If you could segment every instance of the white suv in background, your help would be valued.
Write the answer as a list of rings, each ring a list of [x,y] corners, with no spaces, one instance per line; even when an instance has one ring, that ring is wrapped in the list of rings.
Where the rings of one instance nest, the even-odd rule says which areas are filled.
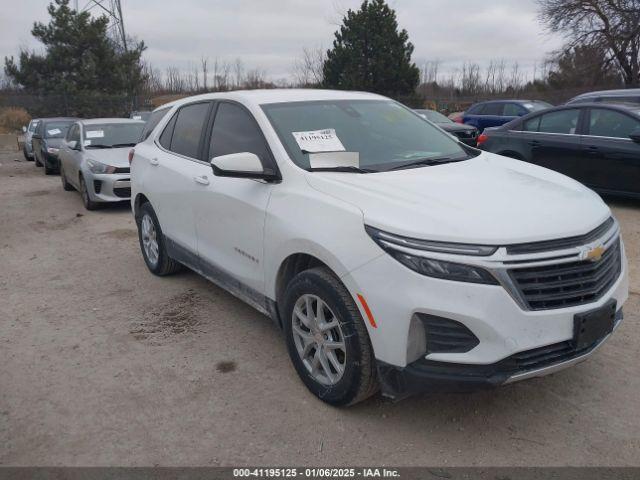
[[[141,249],[148,268],[157,275],[171,274],[184,264],[273,318],[284,331],[291,360],[308,389],[327,403],[340,405],[357,403],[381,388],[384,394],[397,398],[418,391],[466,391],[544,375],[576,363],[591,355],[619,325],[628,291],[627,267],[618,224],[599,196],[575,181],[549,170],[467,147],[407,108],[390,99],[373,94],[315,90],[272,90],[209,94],[183,99],[162,107],[161,119],[150,135],[131,152],[132,204],[138,226]]]

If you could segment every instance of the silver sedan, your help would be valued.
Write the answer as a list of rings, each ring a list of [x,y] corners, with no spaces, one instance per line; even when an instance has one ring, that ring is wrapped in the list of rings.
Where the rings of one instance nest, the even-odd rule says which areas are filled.
[[[60,164],[60,172],[63,188],[68,191],[75,189],[80,192],[86,209],[93,210],[103,203],[127,201],[131,196],[130,179],[130,167],[128,161],[128,152],[138,141],[141,136],[145,123],[141,121],[117,118],[104,118],[78,121],[70,127],[59,152]]]

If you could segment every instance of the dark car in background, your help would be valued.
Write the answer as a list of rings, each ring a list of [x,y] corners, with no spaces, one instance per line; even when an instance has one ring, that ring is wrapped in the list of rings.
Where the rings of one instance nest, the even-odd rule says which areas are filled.
[[[422,109],[416,109],[415,112],[449,133],[453,134],[462,142],[468,145],[475,147],[477,142],[478,130],[477,128],[470,125],[466,125],[457,123],[440,113],[434,110]]]
[[[59,172],[59,160],[58,158],[59,150],[71,124],[77,120],[76,118],[69,118],[60,117],[56,118],[43,118],[38,124],[32,137],[32,145],[35,163],[39,167],[44,167],[45,174],[49,175]]]
[[[640,198],[640,105],[581,103],[558,107],[524,117],[497,128],[487,129],[479,138],[479,148],[487,151],[533,163],[565,174],[602,193]]]
[[[474,104],[466,111],[460,120],[461,123],[474,126],[481,132],[486,128],[500,126],[513,120],[533,112],[544,110],[553,106],[547,102],[531,100],[493,100]]]
[[[618,90],[610,90],[585,93],[577,96],[568,101],[567,104],[590,103],[616,103],[635,104],[640,105],[640,89],[620,89]]]

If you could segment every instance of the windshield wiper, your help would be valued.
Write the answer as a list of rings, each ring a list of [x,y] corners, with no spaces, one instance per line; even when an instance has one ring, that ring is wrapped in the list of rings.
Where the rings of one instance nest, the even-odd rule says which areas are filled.
[[[388,171],[399,170],[421,166],[430,166],[456,162],[468,159],[467,158],[457,159],[453,159],[449,157],[436,157],[434,158],[424,158],[413,161],[399,165],[388,170]]]
[[[112,148],[112,146],[111,145],[97,144],[92,144],[90,145],[86,145],[85,148],[94,148],[103,149]]]
[[[113,144],[112,147],[113,148],[126,147],[132,147],[136,145],[136,143],[121,143],[117,144]]]
[[[333,167],[317,167],[315,168],[311,167],[307,169],[307,171],[314,172],[320,172],[324,171],[327,172],[335,172],[358,173],[362,173],[362,174],[379,172],[376,170],[368,169],[352,166],[337,166]]]

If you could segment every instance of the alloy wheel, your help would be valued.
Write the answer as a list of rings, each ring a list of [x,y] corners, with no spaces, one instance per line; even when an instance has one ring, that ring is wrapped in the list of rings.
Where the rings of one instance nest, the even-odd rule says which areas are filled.
[[[339,382],[344,373],[346,365],[346,347],[343,333],[338,318],[324,301],[316,295],[304,294],[295,303],[292,316],[292,333],[296,349],[303,364],[313,379],[324,385],[333,385]]]
[[[157,264],[159,257],[159,249],[156,230],[153,220],[148,214],[145,213],[141,221],[141,232],[143,247],[147,258],[150,263],[155,266]]]

